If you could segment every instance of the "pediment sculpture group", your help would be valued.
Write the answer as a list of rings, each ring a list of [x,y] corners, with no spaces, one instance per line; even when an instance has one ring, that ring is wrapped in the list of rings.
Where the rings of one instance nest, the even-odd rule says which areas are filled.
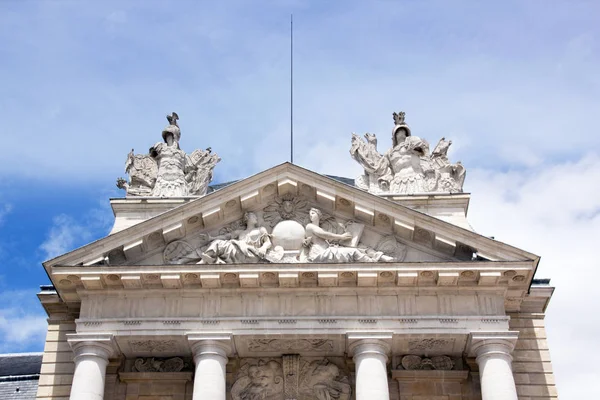
[[[166,117],[169,124],[162,132],[163,141],[156,144],[150,148],[148,154],[136,155],[132,149],[126,160],[125,170],[131,179],[129,183],[123,178],[117,178],[117,187],[125,189],[128,196],[182,197],[187,196],[204,196],[207,192],[209,184],[212,180],[214,167],[221,159],[208,148],[204,150],[196,150],[189,154],[180,149],[179,143],[181,136],[181,131],[177,123],[179,116],[174,112]]]
[[[462,193],[466,170],[460,162],[450,164],[447,153],[452,142],[442,138],[432,152],[429,151],[429,143],[424,139],[412,135],[409,127],[405,122],[405,112],[393,113],[395,125],[392,132],[392,147],[384,154],[380,154],[377,149],[377,138],[375,134],[365,133],[366,142],[356,134],[352,133],[352,145],[350,151],[351,156],[363,167],[364,173],[355,180],[355,186],[372,193],[382,195],[389,194],[404,195],[436,192],[447,193]]]
[[[330,216],[324,216],[323,211],[312,207],[308,211],[308,223],[303,227],[297,219],[302,220],[302,216],[297,216],[303,210],[294,210],[293,215],[297,218],[281,219],[269,219],[274,226],[270,234],[266,226],[260,226],[257,214],[251,211],[244,212],[243,224],[234,223],[232,226],[222,229],[219,235],[213,236],[208,233],[201,234],[200,241],[201,245],[194,249],[187,242],[177,241],[168,244],[164,251],[165,262],[175,264],[186,264],[190,263],[209,264],[266,263],[270,262],[283,263],[338,263],[402,261],[406,248],[391,235],[383,239],[376,248],[359,244],[364,225],[351,221],[341,224]]]
[[[429,193],[462,193],[466,170],[460,162],[451,163],[448,158],[448,150],[452,142],[442,138],[431,153],[427,140],[412,135],[409,127],[405,122],[405,112],[393,113],[395,125],[392,132],[392,147],[384,154],[377,152],[377,135],[369,133],[364,134],[366,141],[356,134],[352,134],[351,156],[360,164],[364,171],[355,181],[356,187],[379,195],[403,195]],[[125,169],[130,179],[117,178],[117,186],[126,190],[127,196],[146,196],[167,197],[202,196],[206,194],[216,165],[221,159],[208,148],[204,150],[197,150],[187,155],[179,146],[181,131],[178,124],[178,115],[174,112],[167,117],[169,124],[162,132],[163,141],[151,147],[148,154],[134,154],[133,150],[128,154]]]

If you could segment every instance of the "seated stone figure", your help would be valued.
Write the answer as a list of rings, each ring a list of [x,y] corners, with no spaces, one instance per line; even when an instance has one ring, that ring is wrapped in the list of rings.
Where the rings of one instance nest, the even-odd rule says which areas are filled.
[[[257,263],[264,260],[267,252],[272,246],[270,238],[266,228],[258,226],[258,218],[254,212],[246,212],[244,216],[244,221],[248,227],[244,230],[239,230],[228,234],[210,238],[212,242],[206,250],[201,255],[201,264],[223,263],[227,264],[236,263]]]
[[[253,263],[266,262],[265,257],[272,245],[267,229],[258,225],[258,220],[257,215],[253,212],[246,212],[244,215],[244,221],[246,224],[246,230],[237,230],[228,234],[213,237],[209,235],[205,235],[206,241],[212,241],[204,253],[197,250],[184,256],[178,260],[178,264],[184,264],[200,260],[199,264],[223,264],[246,263]]]
[[[308,254],[305,254],[306,261],[317,263],[326,263],[330,262],[335,263],[393,261],[393,258],[384,255],[380,252],[371,252],[367,255],[367,250],[365,250],[354,247],[331,245],[328,241],[337,241],[342,242],[352,240],[352,234],[348,232],[341,234],[329,232],[319,226],[320,221],[322,217],[322,213],[319,209],[313,208],[309,211],[310,222],[306,227],[306,232],[305,245],[308,249]]]

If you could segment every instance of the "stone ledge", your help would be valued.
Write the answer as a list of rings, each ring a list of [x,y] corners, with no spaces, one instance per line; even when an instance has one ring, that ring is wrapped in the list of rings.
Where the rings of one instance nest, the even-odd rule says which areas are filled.
[[[392,378],[398,381],[407,382],[413,382],[416,380],[439,381],[454,381],[459,382],[466,381],[470,372],[466,370],[451,371],[429,370],[392,370]]]
[[[127,382],[150,381],[154,382],[161,381],[192,381],[192,372],[119,372],[119,377],[122,382]]]

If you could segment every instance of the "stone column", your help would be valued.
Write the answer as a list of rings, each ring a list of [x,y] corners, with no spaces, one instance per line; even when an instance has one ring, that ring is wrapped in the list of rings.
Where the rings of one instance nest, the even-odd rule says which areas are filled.
[[[389,400],[389,396],[388,375],[386,366],[391,347],[389,343],[391,340],[392,335],[387,333],[381,334],[367,334],[353,333],[347,335],[349,344],[349,352],[352,356],[355,364],[356,382],[355,393],[356,391],[356,400]]]
[[[478,363],[481,384],[482,400],[518,400],[512,368],[512,358],[511,354],[516,343],[518,332],[484,332],[480,333],[471,333],[469,354],[476,357],[477,365]]]
[[[226,365],[228,361],[227,355],[231,350],[231,334],[216,334],[188,334],[187,336],[191,346],[195,364],[195,371],[193,393],[193,400],[226,400]]]
[[[108,363],[108,359],[115,354],[116,346],[114,342],[112,334],[67,334],[67,340],[74,353],[75,370],[69,400],[104,400],[106,367]]]

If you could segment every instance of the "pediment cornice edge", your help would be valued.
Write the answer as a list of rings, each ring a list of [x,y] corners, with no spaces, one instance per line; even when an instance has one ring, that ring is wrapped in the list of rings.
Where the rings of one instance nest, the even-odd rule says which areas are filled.
[[[377,196],[292,164],[285,163],[245,179],[202,197],[189,202],[142,222],[43,263],[46,269],[54,265],[76,264],[97,258],[102,254],[125,244],[133,242],[155,231],[166,228],[196,215],[218,208],[225,202],[234,197],[242,198],[255,192],[266,185],[287,179],[294,179],[334,197],[343,197],[364,208],[389,215],[405,224],[416,226],[433,232],[441,237],[451,238],[456,241],[471,246],[479,252],[510,260],[529,260],[537,264],[539,257],[507,244],[497,241],[412,209],[387,199]]]

